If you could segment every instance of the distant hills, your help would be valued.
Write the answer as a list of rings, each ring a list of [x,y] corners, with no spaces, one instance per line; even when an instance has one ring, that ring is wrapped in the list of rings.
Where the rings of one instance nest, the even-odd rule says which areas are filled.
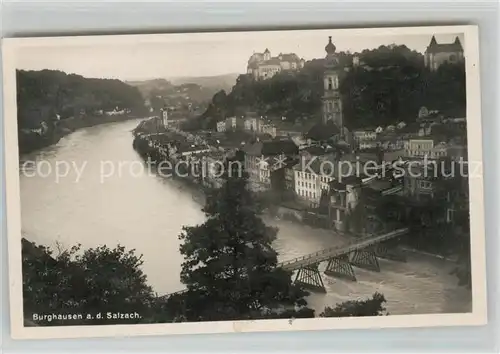
[[[149,106],[156,110],[166,105],[170,107],[182,108],[189,104],[195,104],[195,106],[203,106],[210,101],[215,94],[221,90],[229,92],[235,84],[238,74],[226,74],[224,75],[201,77],[179,77],[167,79],[163,78],[159,78],[139,81],[128,81],[127,84],[138,89]]]
[[[162,92],[166,91],[170,91],[174,89],[174,85],[169,81],[165,79],[157,78],[159,79],[154,79],[139,81],[126,81],[127,84],[131,86],[136,87],[145,98],[150,96],[151,92],[158,91]]]
[[[208,89],[211,89],[215,91],[224,90],[227,92],[231,91],[232,87],[235,85],[237,77],[241,74],[237,73],[230,73],[228,74],[218,75],[214,76],[192,77],[174,77],[169,79],[171,83],[175,85],[179,85],[183,84],[190,83],[196,84]]]

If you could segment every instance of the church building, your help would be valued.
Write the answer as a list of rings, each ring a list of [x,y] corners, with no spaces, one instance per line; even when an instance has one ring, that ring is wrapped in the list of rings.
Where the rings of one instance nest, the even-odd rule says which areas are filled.
[[[429,68],[433,71],[437,70],[442,64],[447,63],[455,63],[464,60],[464,51],[458,36],[456,37],[454,42],[450,43],[437,43],[435,36],[433,36],[424,54],[425,66]]]

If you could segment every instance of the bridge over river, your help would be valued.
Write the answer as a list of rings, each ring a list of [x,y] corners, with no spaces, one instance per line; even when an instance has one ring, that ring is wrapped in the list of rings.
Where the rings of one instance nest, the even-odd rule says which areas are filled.
[[[328,248],[283,262],[279,263],[277,266],[289,271],[297,271],[295,279],[295,283],[302,285],[303,287],[313,291],[326,292],[318,267],[320,263],[327,261],[328,263],[324,273],[327,275],[356,281],[355,273],[353,267],[354,266],[378,272],[380,268],[377,257],[403,261],[405,260],[403,256],[396,251],[398,242],[393,242],[409,232],[409,228],[400,228],[392,231],[380,234],[372,235],[357,239],[344,245]],[[163,298],[167,298],[173,295],[184,293],[186,289],[163,296]]]
[[[321,262],[329,261],[324,272],[326,275],[348,279],[356,281],[353,265],[363,268],[375,271],[381,271],[377,258],[389,258],[395,260],[404,260],[404,257],[396,252],[397,244],[397,239],[409,232],[409,228],[401,228],[382,234],[372,235],[358,239],[347,244],[322,250],[280,263],[277,266],[290,271],[297,271],[295,281],[296,282],[311,290],[326,292],[318,267]]]

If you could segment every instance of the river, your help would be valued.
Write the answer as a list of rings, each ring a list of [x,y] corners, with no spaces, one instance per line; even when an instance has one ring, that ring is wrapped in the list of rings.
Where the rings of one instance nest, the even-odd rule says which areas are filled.
[[[63,138],[55,145],[21,157],[21,201],[23,234],[33,242],[54,247],[57,242],[67,248],[78,243],[87,248],[105,244],[111,247],[120,244],[143,255],[143,269],[155,291],[160,294],[174,292],[184,288],[179,279],[182,257],[179,252],[178,236],[183,225],[195,225],[203,222],[204,216],[190,192],[180,182],[162,178],[143,169],[143,162],[133,149],[131,131],[139,121],[113,123],[81,129]],[[471,296],[469,291],[457,285],[456,276],[448,274],[454,268],[451,262],[423,254],[409,253],[407,263],[380,260],[381,273],[355,269],[358,282],[340,280],[322,275],[327,294],[311,294],[308,299],[309,305],[318,311],[342,301],[368,297],[376,291],[383,293],[387,300],[387,310],[392,314],[471,312]],[[317,229],[285,221],[265,219],[268,224],[280,228],[274,245],[282,261],[346,242],[330,231]],[[38,161],[35,168],[25,161]],[[58,179],[54,170],[58,165],[60,175]],[[62,177],[68,164],[72,164],[65,176]]]

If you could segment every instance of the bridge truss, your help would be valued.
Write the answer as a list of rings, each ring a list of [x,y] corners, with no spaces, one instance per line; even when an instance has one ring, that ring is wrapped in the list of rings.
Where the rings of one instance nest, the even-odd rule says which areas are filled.
[[[373,235],[356,240],[346,245],[333,247],[280,263],[278,267],[291,271],[296,271],[295,282],[310,290],[322,292],[326,291],[319,269],[319,265],[324,262],[328,262],[324,271],[326,275],[349,280],[356,281],[356,277],[353,266],[379,272],[380,268],[378,258],[385,258],[400,261],[405,261],[404,255],[397,253],[398,239],[409,232],[408,228],[404,228],[378,235]]]

